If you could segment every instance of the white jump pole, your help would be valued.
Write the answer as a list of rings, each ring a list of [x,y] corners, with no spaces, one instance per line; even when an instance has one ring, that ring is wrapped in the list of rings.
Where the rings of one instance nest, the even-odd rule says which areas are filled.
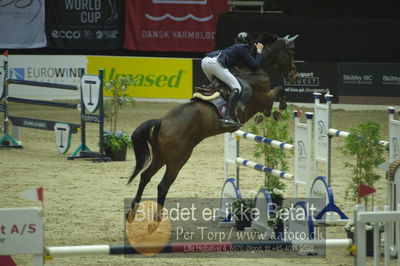
[[[313,248],[349,248],[353,243],[351,239],[328,239],[324,240],[303,240],[281,241],[248,241],[226,242],[204,242],[172,243],[165,245],[164,251],[162,244],[154,247],[160,247],[160,253],[192,253],[197,251],[185,251],[184,246],[199,245],[206,247],[210,247],[207,251],[203,249],[196,252],[221,252],[216,248],[210,248],[215,247],[225,246],[228,248],[223,252],[235,252],[237,249],[229,247],[244,245],[242,246],[264,246],[262,247],[285,245],[295,247],[313,246]],[[54,257],[80,256],[97,255],[122,255],[126,252],[134,251],[131,254],[139,254],[141,249],[151,248],[151,246],[136,247],[136,249],[130,246],[96,245],[82,245],[78,246],[62,246],[46,247],[45,251],[47,256]]]
[[[108,245],[79,245],[77,246],[64,246],[46,247],[46,253],[50,256],[54,257],[67,256],[75,256],[96,255],[109,255],[110,251],[110,246]]]

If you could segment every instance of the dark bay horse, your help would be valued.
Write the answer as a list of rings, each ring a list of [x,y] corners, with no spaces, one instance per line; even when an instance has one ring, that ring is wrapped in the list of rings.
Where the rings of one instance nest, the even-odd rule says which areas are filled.
[[[131,210],[127,215],[129,223],[134,219],[136,209],[146,186],[152,177],[161,167],[166,166],[166,171],[158,187],[158,204],[162,207],[169,189],[175,180],[178,174],[190,157],[195,146],[208,137],[234,130],[239,128],[225,128],[220,125],[220,117],[215,107],[205,101],[193,100],[176,107],[167,113],[163,118],[146,121],[136,128],[131,137],[136,161],[136,165],[130,178],[128,184],[143,170],[137,192],[131,206]],[[297,76],[297,72],[294,62],[294,52],[290,45],[294,41],[287,37],[270,39],[268,34],[259,36],[258,42],[264,43],[264,57],[261,70],[254,72],[243,66],[239,67],[241,78],[245,79],[252,87],[252,96],[245,106],[245,115],[241,115],[241,121],[248,120],[259,112],[269,117],[275,99],[280,98],[279,110],[286,109],[286,100],[282,86],[270,90],[269,77],[266,69],[271,67],[286,75],[288,80],[293,82]]]

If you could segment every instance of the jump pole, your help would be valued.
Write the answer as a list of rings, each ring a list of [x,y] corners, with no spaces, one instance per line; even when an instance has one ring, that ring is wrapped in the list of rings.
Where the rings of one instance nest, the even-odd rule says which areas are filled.
[[[346,138],[351,134],[348,132],[332,128],[331,125],[331,121],[332,103],[333,95],[327,94],[324,95],[326,102],[324,105],[320,101],[322,93],[313,93],[314,97],[314,112],[315,116],[314,137],[314,176],[320,176],[319,171],[320,162],[325,165],[324,175],[327,179],[328,185],[331,185],[331,147],[332,137],[339,137]],[[379,144],[389,148],[389,142],[381,140]]]
[[[293,179],[294,187],[294,197],[298,198],[299,185],[305,186],[307,193],[310,189],[311,172],[310,168],[311,154],[311,145],[312,125],[313,113],[306,112],[307,123],[301,123],[300,120],[299,114],[296,110],[294,113],[295,127],[295,143],[294,145],[267,138],[259,136],[239,130],[235,132],[225,134],[225,179],[229,178],[229,165],[234,164],[236,167],[236,173],[235,177],[238,188],[240,183],[239,172],[239,165],[241,165],[285,179]],[[272,147],[277,148],[295,153],[294,166],[294,174],[289,173],[253,162],[249,160],[244,159],[239,156],[239,142],[240,138],[252,140],[259,143],[263,143]]]
[[[117,255],[140,254],[139,251],[144,252],[148,249],[152,251],[156,248],[162,253],[230,252],[239,251],[247,251],[252,249],[270,250],[270,247],[299,247],[307,245],[312,245],[317,248],[348,248],[353,244],[351,239],[304,240],[280,241],[237,241],[215,242],[191,242],[169,243],[162,245],[143,245],[133,247],[129,245],[94,245],[60,246],[48,247],[44,246],[45,235],[43,213],[43,209],[36,207],[30,208],[6,208],[0,209],[0,214],[3,218],[2,223],[3,230],[8,231],[18,228],[23,231],[26,224],[29,224],[29,229],[23,234],[7,234],[3,235],[3,243],[0,247],[0,255],[11,255],[22,254],[33,255],[33,259],[32,264],[36,266],[44,265],[45,261],[44,258],[67,256],[108,255]],[[357,249],[355,260],[356,265],[366,265],[366,239],[365,224],[369,222],[373,223],[384,222],[385,228],[385,239],[392,234],[389,224],[396,223],[396,233],[399,238],[400,234],[400,210],[391,211],[387,205],[383,212],[376,209],[372,212],[366,212],[361,205],[357,205],[355,213],[355,242]],[[374,261],[375,265],[379,265],[379,245],[380,241],[378,231],[379,225],[375,224],[374,229],[375,229],[374,240],[375,244]],[[385,265],[390,265],[391,261],[390,254],[390,243],[386,240],[385,247]],[[397,251],[400,252],[398,245]],[[400,264],[399,258],[397,263]]]
[[[312,245],[316,248],[349,248],[353,243],[351,239],[328,239],[324,240],[304,240],[282,241],[272,240],[274,241],[248,241],[226,242],[195,242],[169,243],[165,245],[147,245],[133,247],[128,245],[92,245],[70,246],[63,246],[45,247],[45,255],[50,257],[73,256],[100,255],[115,255],[142,254],[137,250],[146,251],[147,248],[149,251],[160,250],[158,253],[205,253],[228,252],[247,251],[245,248],[258,248],[264,250],[273,247],[299,247],[307,245]]]
[[[239,130],[234,133],[225,133],[224,154],[225,181],[222,187],[220,208],[219,215],[220,221],[219,227],[232,226],[233,222],[231,220],[232,216],[227,209],[236,199],[241,198],[241,194],[239,184],[239,167],[240,165],[278,177],[293,180],[293,190],[294,198],[298,198],[299,192],[299,186],[305,186],[307,197],[310,190],[311,170],[310,171],[311,153],[312,119],[313,113],[306,113],[307,122],[301,124],[299,114],[296,110],[294,113],[295,129],[295,139],[294,144],[290,144],[256,135]],[[294,163],[294,168],[295,174],[291,174],[283,171],[259,164],[243,158],[239,157],[240,138],[247,139],[287,151],[291,152],[295,154]],[[269,191],[265,189],[260,189],[257,194],[256,201],[256,208],[264,211],[260,213],[261,216],[258,222],[253,222],[252,227],[260,231],[268,231],[267,219],[268,209],[272,201]],[[235,165],[235,176],[230,178],[230,166]]]

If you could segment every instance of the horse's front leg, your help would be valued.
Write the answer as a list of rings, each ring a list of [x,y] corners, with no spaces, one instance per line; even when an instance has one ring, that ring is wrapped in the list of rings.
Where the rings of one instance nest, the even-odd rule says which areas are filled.
[[[279,110],[275,111],[274,111],[272,115],[275,121],[280,121],[282,116],[282,112],[287,109],[287,101],[286,94],[285,90],[283,86],[279,86],[274,88],[279,90],[277,97],[278,95],[279,99]],[[272,106],[273,102],[272,102],[271,106],[268,110],[264,110],[267,111],[268,116],[264,113],[268,118],[271,114]]]

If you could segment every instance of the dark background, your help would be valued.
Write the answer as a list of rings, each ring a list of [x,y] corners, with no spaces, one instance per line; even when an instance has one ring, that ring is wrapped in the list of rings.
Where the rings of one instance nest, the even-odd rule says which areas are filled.
[[[217,27],[216,44],[218,49],[228,46],[232,41],[236,33],[242,31],[248,31],[254,38],[263,31],[267,31],[275,33],[283,37],[287,34],[293,35],[300,34],[296,41],[296,59],[305,61],[316,62],[400,62],[400,20],[392,18],[331,18],[291,16],[286,14],[269,14],[237,13],[233,12],[220,15]]]
[[[283,84],[289,93],[289,101],[312,102],[312,87],[319,91],[328,89],[335,95],[334,102],[345,103],[365,103],[398,104],[400,100],[400,81],[389,84],[382,84],[383,75],[389,75],[395,80],[400,78],[400,28],[399,1],[381,0],[326,0],[322,1],[310,0],[265,0],[264,13],[260,13],[260,9],[251,7],[234,7],[231,12],[221,14],[217,23],[215,48],[220,49],[231,45],[236,34],[241,31],[248,31],[254,38],[262,32],[267,31],[278,34],[279,36],[301,34],[296,40],[296,60],[305,61],[297,64],[299,74],[311,74],[319,79],[319,86],[305,87],[301,84],[291,85],[284,84],[284,80],[274,80],[274,85]],[[9,50],[9,54],[66,54],[163,57],[202,58],[205,53],[184,52],[135,51],[123,49],[121,40],[113,49],[107,48],[93,50],[74,47],[66,49],[55,49],[47,48],[33,49]],[[343,75],[362,75],[370,76],[372,80],[369,84],[365,83],[343,83]],[[207,82],[201,70],[199,60],[194,60],[194,86],[201,86]]]
[[[267,0],[264,9],[267,13],[260,14],[259,9],[248,7],[237,7],[231,12],[225,13],[220,16],[217,27],[215,48],[222,48],[231,44],[235,35],[241,31],[249,31],[254,37],[265,30],[281,35],[292,34],[301,34],[296,41],[296,59],[312,62],[366,62],[395,63],[400,62],[400,20],[399,9],[400,5],[397,1],[387,0],[382,1],[378,0],[326,0],[322,1],[310,0]],[[202,58],[205,53],[177,52],[138,51],[124,50],[121,43],[112,49],[98,50],[86,49],[82,50],[71,47],[64,50],[47,48],[34,49],[8,50],[12,54],[75,54],[144,56],[196,58]],[[270,12],[283,12],[276,15]]]

